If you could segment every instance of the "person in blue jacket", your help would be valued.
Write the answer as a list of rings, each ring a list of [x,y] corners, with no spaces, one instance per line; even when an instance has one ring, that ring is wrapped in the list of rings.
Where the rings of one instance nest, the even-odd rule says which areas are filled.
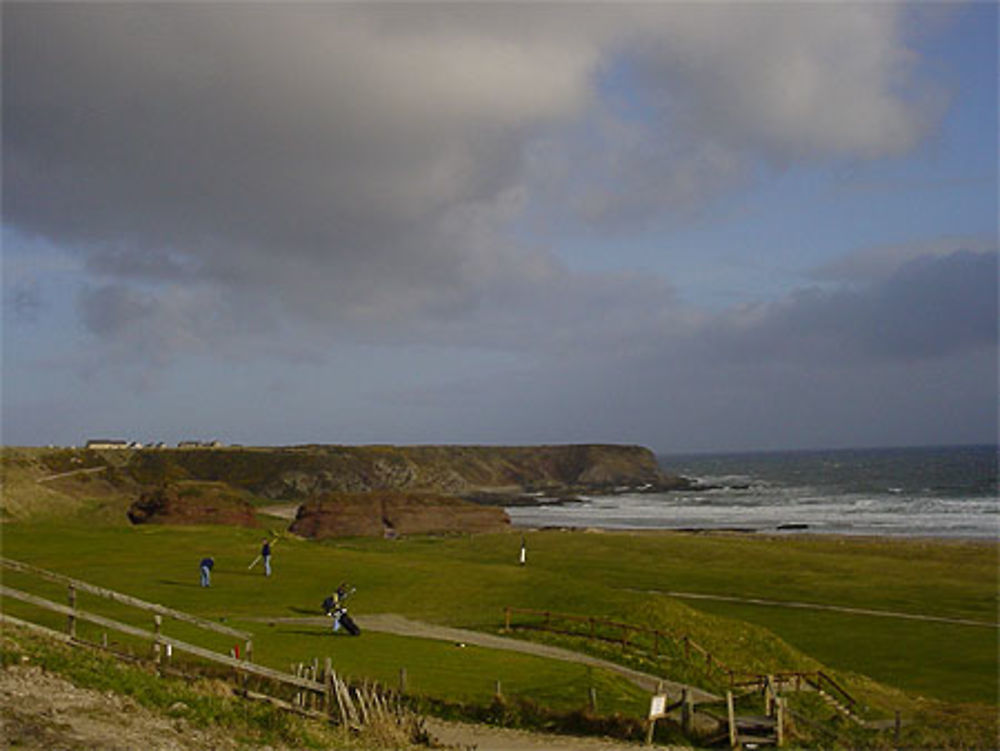
[[[214,566],[214,560],[210,557],[205,557],[200,561],[201,581],[201,587],[210,587],[211,571]]]

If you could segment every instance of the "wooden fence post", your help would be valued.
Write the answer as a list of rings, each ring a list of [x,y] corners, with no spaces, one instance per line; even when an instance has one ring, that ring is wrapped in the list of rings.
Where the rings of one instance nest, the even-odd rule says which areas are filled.
[[[502,700],[503,696],[502,691],[502,687],[500,679],[495,680],[495,697]]]
[[[591,712],[596,714],[597,710],[597,695],[596,688],[592,685],[589,689],[589,707]]]
[[[329,657],[325,657],[324,666],[322,678],[322,682],[324,686],[323,703],[323,708],[327,714],[332,714],[332,683],[331,679],[332,673],[332,659]]]
[[[352,717],[348,714],[345,698],[343,697],[344,689],[340,677],[331,677],[334,695],[339,711],[343,727],[348,728]]]
[[[682,693],[681,722],[683,731],[687,734],[691,734],[693,727],[693,719],[694,709],[692,692],[687,688],[683,688]]]
[[[730,748],[737,749],[737,739],[736,724],[732,691],[726,691],[727,712]]]
[[[318,666],[318,658],[314,658],[311,664],[307,666],[305,677],[314,682],[317,680]],[[312,691],[308,691],[305,696],[305,706],[311,709],[315,708],[316,704],[317,696],[316,692]]]
[[[71,583],[68,587],[68,606],[74,610],[76,609],[76,587]],[[67,632],[71,638],[76,638],[76,619],[74,615],[70,614],[67,620]]]
[[[162,617],[159,613],[155,614],[153,619],[154,623],[154,646],[153,644],[155,662],[159,665],[161,662],[161,645],[160,640],[162,624]]]
[[[776,744],[779,748],[784,744],[784,739],[785,699],[780,697],[775,697],[776,721]]]
[[[407,671],[406,667],[401,667],[399,671],[399,690],[400,694],[405,694],[407,691]]]
[[[245,661],[249,662],[253,662],[253,644],[252,640],[247,639],[245,643],[244,653],[244,657]]]

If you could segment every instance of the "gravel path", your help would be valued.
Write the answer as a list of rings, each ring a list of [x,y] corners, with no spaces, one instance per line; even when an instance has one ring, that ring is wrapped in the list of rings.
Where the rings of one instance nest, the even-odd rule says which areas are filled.
[[[718,697],[697,688],[665,679],[592,656],[553,646],[535,643],[487,633],[443,626],[408,619],[400,615],[384,613],[352,616],[362,629],[399,635],[469,644],[494,649],[512,651],[597,667],[619,674],[643,689],[652,692],[660,682],[671,697],[679,697],[681,690],[686,687],[691,691],[695,702],[718,701]],[[253,620],[277,623],[329,626],[329,618],[321,616],[316,617],[258,618]]]

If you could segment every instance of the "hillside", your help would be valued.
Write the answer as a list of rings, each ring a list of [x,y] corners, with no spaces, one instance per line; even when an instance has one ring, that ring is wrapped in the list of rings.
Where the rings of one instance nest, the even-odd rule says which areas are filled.
[[[662,474],[651,451],[637,446],[597,445],[509,447],[460,446],[334,446],[314,445],[284,448],[248,448],[134,451],[125,469],[136,481],[148,484],[183,479],[221,481],[269,499],[301,499],[328,492],[364,492],[374,490],[398,490],[460,494],[488,491],[513,493],[611,489],[617,486],[669,485],[673,481]]]
[[[444,494],[475,501],[501,504],[529,494],[542,493],[551,496],[580,492],[606,492],[620,487],[662,489],[682,486],[685,480],[663,474],[650,450],[639,446],[587,445],[503,447],[477,446],[353,446],[308,445],[292,447],[253,447],[103,450],[20,448],[3,448],[3,518],[13,518],[84,511],[96,507],[120,514],[146,490],[178,483],[220,483],[259,501],[308,501],[332,493],[365,493],[375,491]]]

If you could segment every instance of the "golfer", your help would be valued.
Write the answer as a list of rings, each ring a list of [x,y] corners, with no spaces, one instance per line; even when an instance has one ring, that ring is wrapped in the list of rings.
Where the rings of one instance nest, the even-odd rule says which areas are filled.
[[[201,581],[201,587],[210,587],[211,570],[214,566],[214,560],[210,557],[205,557],[200,561]]]
[[[271,549],[269,540],[265,538],[262,541],[262,546],[260,554],[264,564],[264,568],[265,576],[271,576],[271,567],[270,563],[271,557]]]

